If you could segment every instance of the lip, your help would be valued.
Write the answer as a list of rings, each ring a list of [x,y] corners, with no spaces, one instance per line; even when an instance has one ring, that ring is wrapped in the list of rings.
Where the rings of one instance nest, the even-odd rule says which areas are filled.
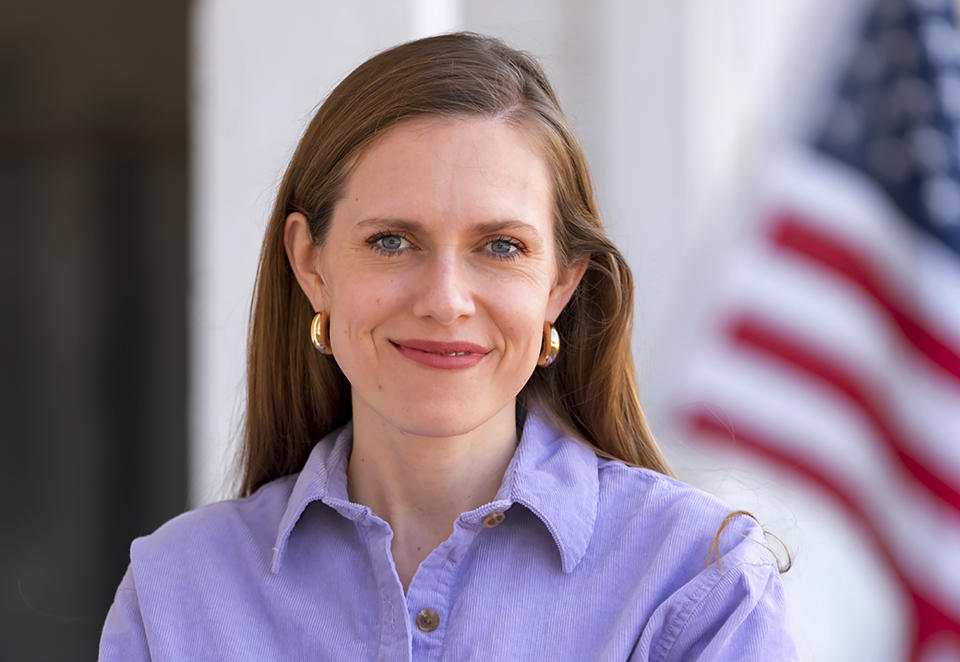
[[[458,341],[443,342],[415,339],[390,340],[391,345],[403,356],[419,364],[433,368],[447,370],[460,370],[469,368],[478,364],[490,352],[487,348],[473,343]]]

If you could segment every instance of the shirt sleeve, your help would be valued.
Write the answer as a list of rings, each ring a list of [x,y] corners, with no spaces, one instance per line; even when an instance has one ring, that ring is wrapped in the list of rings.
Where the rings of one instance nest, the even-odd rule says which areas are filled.
[[[655,635],[642,638],[630,662],[794,662],[799,659],[787,623],[782,585],[777,568],[772,563],[743,563],[723,570],[713,567],[679,595],[674,596],[663,608],[661,627],[656,628]]]
[[[145,628],[140,611],[139,601],[131,570],[129,566],[115,595],[114,601],[108,612],[101,637],[98,658],[99,662],[148,662],[150,657]]]

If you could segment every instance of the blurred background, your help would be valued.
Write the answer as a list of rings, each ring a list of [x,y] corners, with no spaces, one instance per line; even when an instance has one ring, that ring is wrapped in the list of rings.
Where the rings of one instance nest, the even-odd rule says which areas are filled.
[[[3,502],[0,553],[0,658],[7,660],[92,660],[105,613],[127,561],[130,538],[154,528],[187,506],[188,318],[188,3],[131,3],[109,0],[85,3],[42,0],[4,3],[0,31],[0,190],[3,231],[0,252],[3,322],[0,326],[2,435],[0,455],[0,493]]]
[[[540,57],[587,152],[605,221],[636,276],[635,352],[643,399],[654,430],[681,477],[756,515],[792,552],[795,567],[783,578],[803,660],[960,661],[960,106],[960,50],[952,0],[549,0],[251,1],[201,0],[146,4],[39,0],[7,6],[0,30],[0,185],[4,202],[3,276],[2,487],[4,497],[0,631],[5,659],[88,660],[127,560],[129,543],[185,509],[232,495],[235,446],[242,414],[246,323],[259,246],[274,192],[301,132],[324,96],[355,66],[384,47],[421,36],[463,28],[493,34]]]

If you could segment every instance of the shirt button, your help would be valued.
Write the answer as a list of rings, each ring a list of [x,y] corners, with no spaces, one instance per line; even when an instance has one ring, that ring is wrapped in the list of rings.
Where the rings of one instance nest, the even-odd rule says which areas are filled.
[[[419,629],[425,632],[432,632],[439,626],[439,615],[435,610],[427,608],[420,611],[417,615],[416,621]]]
[[[501,512],[496,512],[488,515],[483,519],[483,523],[484,527],[489,528],[493,528],[497,526],[505,520],[505,514]]]

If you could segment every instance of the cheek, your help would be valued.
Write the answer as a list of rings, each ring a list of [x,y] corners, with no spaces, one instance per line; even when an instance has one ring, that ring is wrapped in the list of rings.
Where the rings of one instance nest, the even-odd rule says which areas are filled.
[[[528,291],[523,293],[514,291],[512,297],[508,296],[501,300],[498,313],[503,333],[517,348],[525,353],[532,352],[539,352],[543,329],[543,324],[546,318],[547,295],[541,288],[532,288]]]
[[[342,270],[328,288],[328,296],[331,303],[331,310],[340,310],[342,317],[353,319],[365,318],[375,314],[379,307],[388,306],[397,299],[397,283],[393,277],[359,270]]]
[[[339,349],[346,351],[356,351],[358,345],[370,336],[371,331],[376,325],[379,317],[382,313],[382,305],[378,303],[376,297],[371,297],[369,300],[358,297],[351,298],[334,305],[331,311],[331,335],[335,336],[334,344],[338,338],[341,342]]]
[[[331,325],[331,333],[335,351],[350,354],[364,351],[371,340],[371,333],[383,322],[396,314],[404,304],[403,283],[395,277],[382,275],[354,272],[341,274],[329,290]]]

